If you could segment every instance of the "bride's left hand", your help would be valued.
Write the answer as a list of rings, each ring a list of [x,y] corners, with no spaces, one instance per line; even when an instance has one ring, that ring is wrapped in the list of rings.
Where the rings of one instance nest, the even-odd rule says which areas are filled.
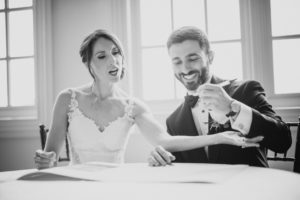
[[[260,142],[265,138],[262,136],[258,136],[251,138],[247,138],[243,136],[242,135],[240,132],[232,131],[224,131],[226,132],[222,132],[215,135],[218,136],[218,143],[223,144],[227,144],[231,145],[240,146],[243,148],[254,147],[260,147],[259,142]]]

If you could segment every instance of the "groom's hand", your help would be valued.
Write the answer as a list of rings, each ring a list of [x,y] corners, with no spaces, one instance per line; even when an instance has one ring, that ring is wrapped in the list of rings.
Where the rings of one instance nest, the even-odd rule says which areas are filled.
[[[170,153],[171,152],[166,151],[163,147],[159,146],[157,146],[150,154],[149,159],[148,157],[148,162],[149,166],[166,166],[164,165],[170,164],[175,160],[175,156]]]
[[[211,112],[215,113],[215,115],[220,115],[224,116],[231,111],[230,106],[233,100],[226,92],[223,87],[217,84],[204,84],[199,87],[199,88],[200,101],[203,105],[205,107]]]

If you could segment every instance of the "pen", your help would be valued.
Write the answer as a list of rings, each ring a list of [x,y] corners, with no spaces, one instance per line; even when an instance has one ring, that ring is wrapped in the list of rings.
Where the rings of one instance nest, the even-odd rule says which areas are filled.
[[[217,85],[219,86],[224,87],[230,84],[230,81],[226,80],[226,81],[216,84]]]

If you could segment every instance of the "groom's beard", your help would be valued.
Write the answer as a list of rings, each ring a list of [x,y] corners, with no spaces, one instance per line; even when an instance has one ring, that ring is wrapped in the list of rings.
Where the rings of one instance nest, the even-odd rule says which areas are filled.
[[[209,72],[208,67],[202,67],[200,71],[198,70],[193,70],[188,73],[188,75],[195,74],[196,74],[196,78],[195,79],[190,81],[185,79],[183,76],[184,75],[183,73],[177,74],[175,74],[175,77],[184,85],[187,90],[191,90],[191,91],[195,90],[201,85],[207,82],[209,78]]]

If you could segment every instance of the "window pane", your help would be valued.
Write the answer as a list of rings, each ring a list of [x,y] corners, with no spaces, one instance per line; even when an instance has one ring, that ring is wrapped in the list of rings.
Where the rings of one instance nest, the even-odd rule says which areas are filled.
[[[183,26],[195,26],[205,30],[205,20],[204,5],[204,1],[202,0],[173,0],[173,4],[174,28],[176,29]]]
[[[208,33],[210,40],[222,40],[235,39],[239,39],[241,38],[240,29],[240,19],[239,4],[239,0],[228,0],[224,1],[216,0],[209,0],[208,2],[207,0],[208,16]]]
[[[34,60],[31,58],[27,59],[23,59],[11,60],[10,65],[10,85],[11,105],[14,106],[30,106],[34,105],[35,93],[35,87],[34,82],[35,84],[34,71]]]
[[[4,9],[5,3],[4,5],[4,0],[0,0],[0,9]]]
[[[174,86],[173,73],[172,69],[167,52],[166,48],[152,48],[148,49],[144,49],[142,52],[143,68],[143,97],[147,100],[155,100],[170,99],[174,98]]]
[[[10,42],[9,40],[10,48],[10,54],[8,54],[12,57],[17,56],[28,56],[33,55],[33,44],[34,46],[33,37],[33,15],[32,10],[25,10],[23,11],[18,11],[10,12],[9,15],[9,32],[10,38],[9,36]]]
[[[142,41],[142,45],[144,46],[155,45],[161,45],[166,43],[167,39],[168,36],[171,30],[171,12],[170,1],[152,0],[141,0],[141,23]]]
[[[300,64],[299,56],[300,48],[300,39],[291,39],[289,40],[277,40],[273,41],[273,52],[274,74],[274,89],[276,94],[293,93],[300,93],[300,81],[299,77],[300,72],[299,68]]]
[[[274,36],[287,35],[296,34],[300,34],[300,21],[299,23],[300,15],[300,1],[298,0],[271,0],[271,6],[272,28],[272,35]]]
[[[25,7],[32,6],[32,0],[8,0],[9,9],[10,8]]]
[[[0,13],[0,56],[1,58],[6,57],[6,41],[5,26],[5,17],[4,13]]]
[[[0,61],[0,107],[5,107],[9,104],[6,103],[8,102],[7,99],[7,74],[6,61]]]
[[[237,78],[241,80],[243,76],[242,67],[241,42],[236,42],[234,43],[233,43],[212,44],[212,49],[215,53],[213,62],[211,66],[211,71],[218,76],[222,78],[230,79],[234,79]]]

